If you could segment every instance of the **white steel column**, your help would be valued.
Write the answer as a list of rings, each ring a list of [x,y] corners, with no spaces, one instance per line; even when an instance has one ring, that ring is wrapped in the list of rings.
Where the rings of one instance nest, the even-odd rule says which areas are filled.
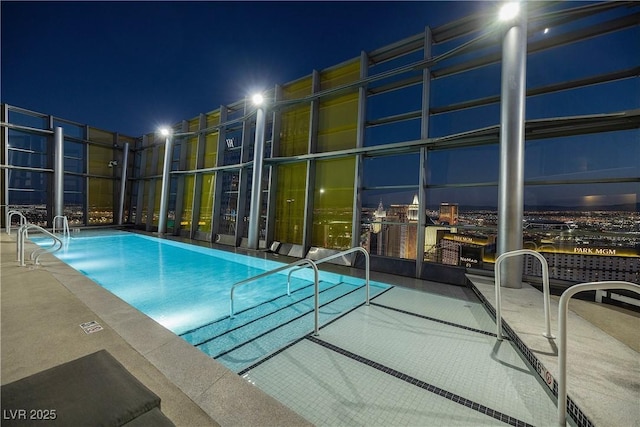
[[[265,116],[264,106],[258,104],[256,112],[256,126],[255,133],[254,154],[251,197],[248,236],[248,249],[258,249],[259,241],[259,230],[261,210],[262,174],[264,155]]]
[[[270,169],[266,222],[266,230],[265,243],[267,247],[274,241],[275,232],[276,208],[277,201],[276,199],[278,183],[278,166],[272,163]],[[278,157],[279,155],[281,121],[281,112],[275,109],[272,113],[271,151],[270,158]],[[283,97],[281,85],[275,85],[274,92],[274,103],[277,104]]]
[[[211,237],[212,241],[215,241],[217,235],[221,233],[220,222],[222,207],[223,179],[224,172],[221,170],[215,170],[215,188],[213,198],[214,201],[212,211],[212,233]],[[224,155],[226,147],[226,128],[223,124],[227,122],[227,107],[224,105],[220,105],[220,114],[217,145],[217,152],[215,164],[216,167],[224,166]]]
[[[62,127],[55,127],[54,132],[54,192],[54,200],[53,213],[54,217],[64,215],[64,135]]]
[[[316,179],[317,163],[315,159],[308,159],[306,163],[305,194],[303,204],[304,202],[302,245],[304,254],[312,245],[312,241],[314,221],[314,214],[316,206],[315,200],[316,190]],[[315,98],[311,100],[310,107],[307,153],[312,154],[317,153],[319,114],[320,98]],[[313,70],[312,75],[312,93],[317,93],[320,88],[320,74],[317,70]],[[289,221],[291,221],[290,210],[290,202],[288,202],[288,213]],[[321,191],[318,187],[317,192]]]
[[[161,195],[159,211],[158,234],[162,235],[166,233],[166,226],[168,211],[168,203],[170,179],[170,173],[172,154],[172,135],[167,131],[165,135],[166,136],[163,168],[161,188]]]
[[[427,196],[426,188],[428,183],[427,179],[428,152],[425,146],[420,149],[419,174],[418,203],[418,217],[416,247],[416,277],[421,278],[424,263],[426,230],[427,218],[426,214]],[[429,121],[430,117],[429,112],[430,102],[431,72],[430,68],[423,69],[422,88],[421,132],[421,139],[426,140],[429,136]],[[427,60],[431,58],[432,38],[432,33],[430,27],[426,27],[424,37],[424,51],[423,58]]]
[[[2,171],[3,178],[1,185],[0,193],[2,196],[2,200],[0,200],[1,214],[1,218],[6,218],[6,215],[9,211],[9,184],[11,181],[11,173],[13,164],[11,156],[9,154],[9,147],[10,143],[9,138],[8,126],[2,126],[0,130],[2,133],[1,139],[3,148],[2,159],[3,163],[10,167],[5,167]],[[9,123],[8,105],[3,103],[1,106],[0,121],[4,123]],[[7,226],[9,224],[2,224],[3,226]]]
[[[363,154],[355,154],[355,171],[354,178],[353,199],[352,234],[351,247],[361,246],[362,210],[362,186],[364,169],[363,164]],[[364,84],[358,88],[358,104],[356,136],[356,147],[360,148],[364,146],[365,129],[366,119],[366,110],[367,96],[366,92],[367,86]],[[368,74],[368,56],[365,51],[361,51],[360,60],[360,79],[363,80],[367,78]]]
[[[515,4],[521,8],[519,14],[507,22],[503,42],[502,61],[501,94],[500,162],[499,185],[497,247],[497,256],[510,251],[522,249],[523,240],[524,162],[524,135],[527,40],[527,20],[525,5]],[[504,265],[501,275],[505,287],[522,288],[522,272],[523,262],[522,258],[511,258]]]
[[[123,148],[123,153],[121,161],[122,172],[121,173],[121,182],[118,209],[118,219],[117,224],[121,226],[124,222],[124,209],[126,193],[126,186],[128,163],[129,147],[129,143],[125,141]]]

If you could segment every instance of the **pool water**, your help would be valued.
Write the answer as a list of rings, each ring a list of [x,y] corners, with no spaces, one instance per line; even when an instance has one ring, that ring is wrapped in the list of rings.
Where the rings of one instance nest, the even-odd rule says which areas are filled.
[[[228,316],[230,309],[230,291],[233,284],[284,265],[274,261],[216,250],[124,231],[83,231],[70,238],[65,238],[64,248],[54,255],[173,332],[179,335]],[[234,310],[238,312],[286,294],[287,275],[289,270],[238,287],[234,292]],[[312,269],[301,269],[292,274],[291,291],[306,287],[313,281]],[[319,279],[326,284],[335,283],[350,283],[360,286],[364,280],[322,271]],[[34,242],[44,246],[50,244],[50,238],[31,238]],[[383,284],[376,284],[372,282],[371,286],[388,287]]]

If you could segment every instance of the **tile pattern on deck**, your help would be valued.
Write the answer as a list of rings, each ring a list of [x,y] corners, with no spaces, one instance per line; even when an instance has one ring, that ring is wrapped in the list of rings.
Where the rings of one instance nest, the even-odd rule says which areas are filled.
[[[497,342],[493,333],[489,316],[480,304],[407,289],[393,288],[373,300],[369,307],[363,306],[321,329],[319,337],[308,337],[246,372],[244,377],[317,425],[504,425],[552,425],[555,419],[555,403],[535,372],[525,363],[508,341]],[[444,317],[443,321],[430,318]]]

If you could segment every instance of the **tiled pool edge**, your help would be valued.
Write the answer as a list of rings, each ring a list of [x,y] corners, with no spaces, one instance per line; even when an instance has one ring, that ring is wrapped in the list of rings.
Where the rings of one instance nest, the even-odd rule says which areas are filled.
[[[558,393],[558,385],[556,379],[551,375],[549,371],[524,342],[519,337],[503,317],[502,321],[504,334],[512,341],[526,360],[534,369],[544,384],[546,384],[557,401]],[[567,394],[567,413],[578,427],[594,427],[593,423],[571,398]],[[473,281],[469,280],[470,286],[495,320],[496,318],[496,312],[493,306],[473,283]]]

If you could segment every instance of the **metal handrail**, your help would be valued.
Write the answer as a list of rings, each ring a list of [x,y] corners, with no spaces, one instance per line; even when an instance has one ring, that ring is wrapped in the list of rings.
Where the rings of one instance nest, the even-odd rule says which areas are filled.
[[[314,335],[319,335],[319,283],[318,276],[319,274],[316,262],[306,258],[292,263],[266,272],[235,283],[231,288],[230,293],[230,318],[234,317],[234,299],[233,299],[235,288],[242,285],[249,283],[256,280],[279,272],[287,269],[305,264],[310,265],[314,270]]]
[[[602,289],[623,289],[635,292],[640,294],[640,286],[631,282],[617,281],[605,281],[601,282],[588,282],[572,286],[562,293],[559,301],[558,312],[558,332],[559,336],[558,351],[558,368],[559,372],[557,381],[558,385],[558,426],[566,426],[567,395],[566,386],[566,355],[567,349],[566,328],[568,304],[571,297],[578,292]]]
[[[543,291],[544,309],[545,317],[546,331],[542,334],[547,338],[552,339],[556,338],[551,334],[550,319],[550,301],[549,278],[548,264],[545,258],[538,252],[528,249],[520,249],[503,253],[497,258],[494,266],[495,282],[496,316],[497,339],[501,341],[503,339],[502,332],[501,300],[500,271],[500,265],[505,258],[525,254],[529,254],[539,259],[542,265]]]
[[[39,248],[33,251],[30,255],[30,259],[37,265],[39,264],[39,258],[44,252],[49,251],[59,244],[59,247],[50,252],[55,252],[59,250],[63,247],[62,241],[56,236],[40,226],[33,224],[23,224],[18,230],[17,243],[18,261],[20,266],[26,266],[24,254],[24,240],[28,230],[33,228],[51,237],[54,241],[50,247],[46,248]]]
[[[60,215],[56,215],[53,219],[53,222],[52,233],[56,234],[56,229],[57,219],[62,219],[62,229],[63,237],[70,237],[70,233],[68,221],[67,216]]]
[[[8,210],[6,214],[6,233],[10,235],[11,227],[11,220],[14,215],[18,215],[20,218],[20,223],[19,227],[24,225],[28,222],[26,218],[23,213],[17,210]]]
[[[365,269],[366,291],[366,305],[369,305],[370,299],[370,286],[369,282],[370,274],[370,257],[368,252],[364,248],[360,247],[354,247],[347,250],[326,257],[319,260],[315,260],[314,262],[316,265],[334,259],[338,258],[344,255],[358,251],[365,253]],[[292,273],[306,267],[300,267],[292,270],[288,273],[287,282],[287,295],[290,295],[290,280]]]

